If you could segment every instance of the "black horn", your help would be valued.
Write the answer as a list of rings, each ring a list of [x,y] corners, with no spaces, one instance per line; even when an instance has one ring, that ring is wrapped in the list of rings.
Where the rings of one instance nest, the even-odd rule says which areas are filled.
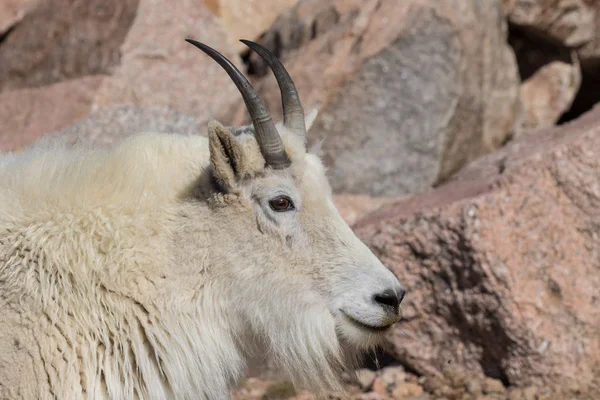
[[[267,165],[275,169],[283,169],[288,167],[291,163],[285,151],[283,142],[263,102],[244,75],[224,56],[210,47],[202,43],[192,39],[185,39],[185,40],[203,51],[219,64],[228,74],[240,92],[243,98],[254,125],[256,139]]]
[[[291,77],[279,59],[271,52],[260,44],[247,40],[240,40],[257,53],[266,61],[273,72],[280,89],[284,120],[284,126],[303,138],[306,145],[306,131],[304,111],[295,85]]]

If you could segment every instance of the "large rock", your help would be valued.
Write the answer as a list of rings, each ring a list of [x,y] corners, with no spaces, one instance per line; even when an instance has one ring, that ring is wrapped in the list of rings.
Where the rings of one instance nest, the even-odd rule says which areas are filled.
[[[589,42],[594,36],[594,21],[595,15],[594,0],[568,0],[564,1],[550,0],[503,0],[504,8],[510,22],[516,25],[527,29],[533,34],[540,36],[568,47],[575,48]]]
[[[306,0],[282,17],[263,38],[263,43],[281,56],[295,81],[307,110],[316,105],[321,109],[310,138],[325,136],[323,148],[330,170],[335,191],[392,196],[421,191],[442,180],[474,157],[499,147],[513,131],[518,101],[519,80],[514,55],[506,43],[506,25],[499,1],[486,2],[485,7],[475,0],[442,2],[422,0],[402,1]],[[274,116],[280,116],[279,92],[274,79],[269,75],[257,84]],[[241,103],[234,120],[242,123],[246,115]]]
[[[343,219],[350,225],[354,224],[358,220],[365,215],[380,209],[397,200],[397,198],[385,197],[373,197],[366,195],[356,195],[343,194],[334,196],[334,203]]]
[[[0,151],[13,151],[30,144],[48,132],[59,129],[87,115],[91,109],[94,96],[101,82],[102,78],[97,75],[84,78],[70,80],[38,88],[28,88],[0,93]]]
[[[113,144],[123,138],[133,134],[145,132],[161,132],[191,135],[198,134],[195,120],[191,117],[177,111],[158,107],[146,107],[130,105],[118,105],[99,108],[86,117],[71,125],[51,133],[62,136],[71,142],[82,140],[103,144]]]
[[[60,129],[85,116],[94,107],[129,104],[136,112],[136,119],[144,109],[155,108],[180,112],[194,117],[199,130],[203,131],[209,119],[227,109],[240,98],[239,93],[225,72],[208,56],[184,41],[188,37],[197,38],[218,49],[239,65],[241,61],[238,55],[232,52],[232,42],[221,23],[203,4],[190,0],[173,3],[168,1],[134,0],[119,1],[31,0],[29,12],[18,11],[25,16],[14,26],[0,46],[0,90],[6,90],[0,97],[0,111],[4,117],[0,135],[3,149],[8,150],[27,145],[44,134]],[[52,40],[37,37],[38,28],[51,33]],[[118,124],[110,133],[112,139],[124,129]],[[154,123],[156,115],[150,110],[149,122]],[[136,123],[132,128],[145,127]]]
[[[538,384],[570,391],[564,398],[600,398],[600,249],[598,242],[600,195],[600,106],[572,123],[514,141],[503,149],[476,161],[443,186],[428,193],[416,196],[369,215],[353,225],[357,233],[409,288],[403,305],[405,318],[390,335],[390,350],[403,364],[420,373],[435,375],[448,370],[467,369],[499,379],[512,385]]]
[[[229,108],[232,103],[240,98],[239,93],[223,69],[208,56],[185,41],[184,38],[194,38],[216,48],[235,63],[241,64],[239,56],[232,52],[233,46],[223,26],[211,11],[196,0],[185,0],[174,2],[166,0],[140,0],[136,18],[121,48],[121,62],[109,78],[105,79],[96,97],[95,104],[103,106],[127,103],[137,105],[166,107],[194,116],[199,124],[204,126],[212,116]]]
[[[0,91],[40,86],[92,75],[109,73],[120,61],[120,47],[135,16],[138,0],[35,0],[19,23],[15,25],[2,42],[0,49]]]

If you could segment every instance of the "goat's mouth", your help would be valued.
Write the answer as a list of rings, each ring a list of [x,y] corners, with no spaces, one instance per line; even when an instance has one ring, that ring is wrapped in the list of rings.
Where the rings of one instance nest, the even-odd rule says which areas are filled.
[[[385,332],[391,328],[394,324],[383,325],[379,326],[367,324],[356,319],[347,314],[346,312],[342,311],[342,313],[346,319],[350,321],[354,325],[358,327],[363,330],[366,330],[372,333],[381,333]]]

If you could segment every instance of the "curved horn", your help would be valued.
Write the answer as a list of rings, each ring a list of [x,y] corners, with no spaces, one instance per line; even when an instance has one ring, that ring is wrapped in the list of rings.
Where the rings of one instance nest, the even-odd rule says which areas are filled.
[[[191,39],[185,39],[185,40],[203,51],[219,64],[228,74],[240,92],[243,98],[254,125],[256,139],[267,165],[275,169],[283,169],[289,166],[291,163],[286,153],[280,136],[264,104],[248,81],[244,76],[228,59],[218,52],[207,45]]]
[[[247,40],[239,40],[248,46],[261,56],[269,65],[275,76],[279,86],[281,93],[284,121],[284,125],[293,132],[302,136],[306,145],[306,131],[304,111],[297,90],[293,81],[289,74],[279,59],[271,52],[260,44]]]

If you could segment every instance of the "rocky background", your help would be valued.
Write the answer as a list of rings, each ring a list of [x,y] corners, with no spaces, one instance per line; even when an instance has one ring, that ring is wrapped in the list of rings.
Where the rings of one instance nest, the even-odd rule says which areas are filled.
[[[320,113],[309,136],[312,143],[323,140],[323,151],[340,210],[358,234],[408,287],[403,319],[389,335],[385,348],[367,357],[357,377],[347,379],[348,394],[333,394],[328,398],[385,399],[600,399],[600,116],[600,52],[600,0],[176,0],[0,0],[0,151],[19,151],[44,135],[61,134],[109,143],[135,131],[150,130],[203,134],[211,117],[231,125],[249,122],[238,91],[218,65],[182,39],[196,38],[220,50],[247,73],[277,119],[281,115],[278,86],[262,60],[236,40],[242,38],[259,41],[281,57],[295,80],[307,111],[316,106]],[[237,399],[314,399],[313,394],[295,391],[286,380],[258,360],[236,394]]]

